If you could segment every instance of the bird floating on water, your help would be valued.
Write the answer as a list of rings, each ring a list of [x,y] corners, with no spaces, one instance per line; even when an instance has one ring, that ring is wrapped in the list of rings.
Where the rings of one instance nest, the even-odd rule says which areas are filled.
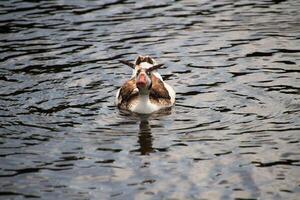
[[[161,76],[156,70],[164,65],[163,64],[159,64],[152,58],[148,56],[138,56],[134,63],[127,61],[119,61],[122,63],[132,68],[133,70],[132,76],[130,80],[126,81],[123,85],[118,91],[116,95],[116,104],[120,109],[124,110],[128,110],[136,113],[145,114],[149,114],[159,110],[169,108],[174,104],[175,100],[175,92],[173,88],[163,80]]]

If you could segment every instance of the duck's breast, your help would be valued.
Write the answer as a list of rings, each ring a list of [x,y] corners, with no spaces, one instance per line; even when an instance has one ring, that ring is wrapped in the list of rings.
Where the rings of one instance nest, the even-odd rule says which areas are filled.
[[[153,112],[157,111],[162,108],[161,107],[160,105],[154,104],[151,102],[148,95],[141,95],[130,105],[132,106],[128,109],[131,110],[133,112],[144,114],[149,114]]]

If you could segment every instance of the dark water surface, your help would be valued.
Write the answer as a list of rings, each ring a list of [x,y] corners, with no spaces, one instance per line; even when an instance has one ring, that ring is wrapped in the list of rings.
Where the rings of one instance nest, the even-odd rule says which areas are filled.
[[[271,0],[177,1],[26,1],[0,1],[0,199],[158,199],[299,199],[300,193],[300,16],[300,2],[296,0],[280,1]],[[119,59],[134,60],[138,54],[153,56],[168,67],[159,71],[177,91],[177,102],[171,113],[162,113],[150,116],[136,116],[120,113],[113,104],[116,91],[131,74],[131,69],[118,63]]]

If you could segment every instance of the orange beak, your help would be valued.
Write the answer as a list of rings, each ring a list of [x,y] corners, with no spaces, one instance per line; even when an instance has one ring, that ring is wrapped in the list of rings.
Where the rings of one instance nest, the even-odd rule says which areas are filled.
[[[146,75],[143,73],[142,72],[139,76],[137,81],[136,84],[138,88],[145,88],[147,85]]]

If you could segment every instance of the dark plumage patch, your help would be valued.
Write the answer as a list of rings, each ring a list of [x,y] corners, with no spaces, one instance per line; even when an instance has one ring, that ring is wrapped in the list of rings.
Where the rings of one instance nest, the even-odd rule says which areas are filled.
[[[139,65],[143,62],[145,62],[149,63],[153,65],[154,63],[153,59],[151,57],[147,56],[138,56],[138,58],[136,60],[135,65]]]
[[[133,100],[138,98],[138,92],[134,89],[136,89],[136,82],[134,78],[133,78],[128,81],[121,87],[120,92],[118,98],[118,104],[117,106],[122,109],[128,109],[128,108]]]
[[[154,75],[151,76],[152,85],[149,96],[151,102],[156,104],[167,105],[171,104],[171,97],[170,97],[168,92],[164,85],[164,83],[158,78]]]

